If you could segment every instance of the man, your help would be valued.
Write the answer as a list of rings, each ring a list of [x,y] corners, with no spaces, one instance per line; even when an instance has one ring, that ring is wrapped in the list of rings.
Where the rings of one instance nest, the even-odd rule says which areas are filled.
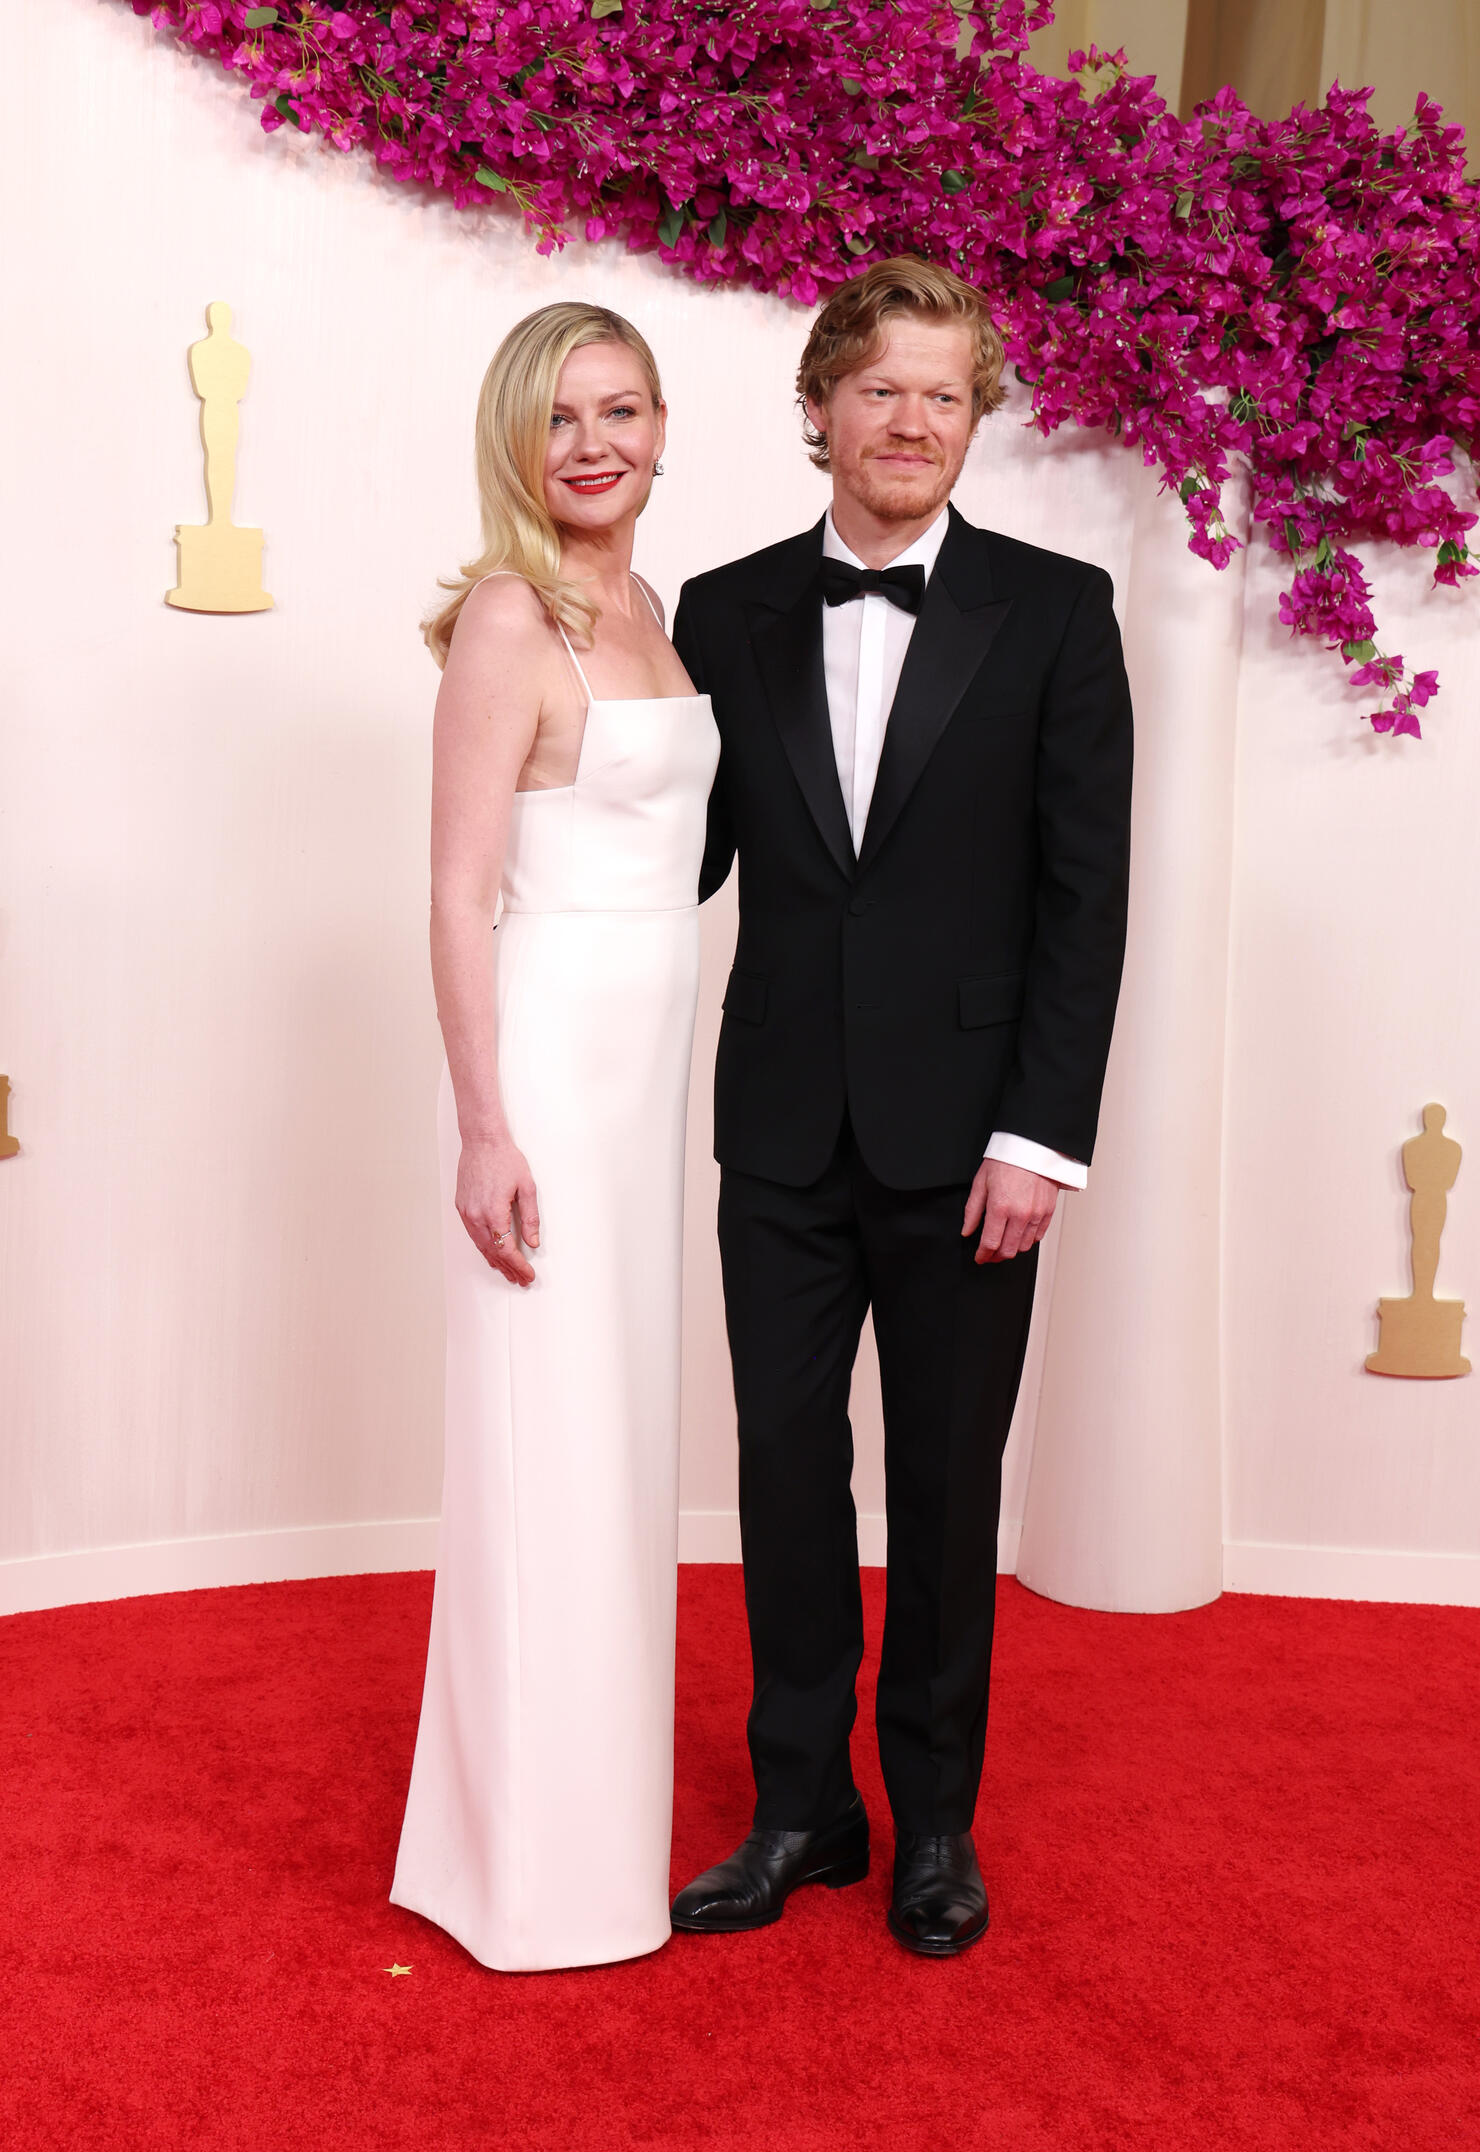
[[[837,292],[815,320],[798,376],[815,463],[832,475],[832,505],[820,526],[685,585],[674,640],[697,687],[710,693],[723,740],[700,896],[713,893],[739,857],[740,923],[715,1076],[719,1230],[739,1426],[741,1529],[755,1681],[748,1731],[757,1788],[755,1828],[738,1851],[679,1893],[676,1928],[728,1933],[776,1920],[802,1882],[851,1883],[868,1873],[868,1825],[848,1762],[862,1630],[847,1402],[860,1325],[872,1305],[886,1430],[888,1601],[877,1701],[879,1752],[897,1835],[889,1928],[906,1948],[946,1956],[981,1938],[989,1910],[971,1836],[987,1716],[1001,1463],[1027,1341],[1037,1253],[1061,1187],[1085,1184],[1123,960],[1132,722],[1108,575],[1096,568],[970,526],[947,504],[979,419],[1001,402],[1002,347],[978,293],[943,268],[899,258],[876,265]]]

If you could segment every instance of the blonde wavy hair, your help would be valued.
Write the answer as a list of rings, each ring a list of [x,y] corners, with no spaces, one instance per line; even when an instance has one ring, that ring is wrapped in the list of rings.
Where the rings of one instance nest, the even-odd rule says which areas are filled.
[[[918,257],[902,256],[881,261],[839,287],[816,315],[800,362],[796,384],[799,405],[803,406],[803,434],[814,467],[829,471],[826,434],[815,429],[805,414],[806,399],[825,410],[840,380],[879,356],[887,322],[901,316],[962,325],[971,335],[973,415],[975,421],[998,408],[1006,396],[1001,380],[1004,363],[1003,343],[981,292],[946,268]]]
[[[595,343],[617,343],[631,349],[642,368],[656,408],[663,402],[658,370],[650,347],[632,324],[614,311],[583,301],[554,302],[521,319],[505,336],[488,367],[480,389],[475,426],[476,463],[482,531],[482,552],[439,586],[453,595],[422,623],[423,636],[438,666],[445,666],[455,626],[469,592],[480,579],[501,568],[526,579],[555,623],[588,646],[599,609],[578,583],[560,577],[561,538],[545,499],[544,464],[559,371],[573,350]]]

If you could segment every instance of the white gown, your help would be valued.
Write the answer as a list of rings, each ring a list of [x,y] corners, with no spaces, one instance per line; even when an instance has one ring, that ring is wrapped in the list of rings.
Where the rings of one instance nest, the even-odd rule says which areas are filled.
[[[439,1099],[447,1321],[445,1455],[442,1524],[422,1711],[391,1899],[437,1922],[488,1967],[523,1971],[620,1960],[654,1950],[669,1936],[683,1169],[687,1094],[698,971],[697,883],[718,738],[707,696],[594,700],[571,651],[589,706],[573,785],[515,794],[496,942],[499,1078],[510,1130],[534,1173],[542,1224],[534,1285],[522,1291],[491,1270],[452,1207],[460,1140],[446,1071]]]

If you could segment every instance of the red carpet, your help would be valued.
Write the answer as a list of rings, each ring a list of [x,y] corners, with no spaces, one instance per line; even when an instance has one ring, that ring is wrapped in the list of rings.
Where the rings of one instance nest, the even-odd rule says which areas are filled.
[[[1242,2152],[1381,2147],[1457,2152],[1480,2146],[1480,1755],[1473,1720],[1480,1612],[1235,1597],[1176,1618],[1090,1616],[1002,1584],[996,1693],[977,1835],[994,1907],[991,1936],[961,1961],[921,1962],[901,1953],[883,1930],[889,1832],[869,1736],[855,1742],[882,1857],[861,1887],[801,1893],[780,1926],[738,1939],[678,1938],[653,1958],[609,1969],[515,1977],[486,1973],[437,1930],[385,1903],[417,1709],[431,1579],[404,1574],[186,1594],[12,1617],[0,1624],[5,1917],[0,1975],[0,2141],[18,2150],[327,2152],[378,2147],[711,2148],[711,2152],[1004,2147],[1016,2152]],[[746,1667],[738,1571],[689,1568],[682,1585],[676,1877],[729,1850],[749,1820],[742,1729]],[[868,1573],[870,1624],[877,1627],[880,1577]]]

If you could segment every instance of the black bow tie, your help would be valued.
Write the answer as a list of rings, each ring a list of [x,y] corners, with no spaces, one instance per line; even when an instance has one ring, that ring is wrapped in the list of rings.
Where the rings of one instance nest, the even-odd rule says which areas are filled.
[[[821,590],[827,606],[837,606],[871,593],[880,595],[907,612],[918,614],[926,583],[925,569],[920,565],[893,566],[878,570],[860,569],[826,555],[821,561]]]

